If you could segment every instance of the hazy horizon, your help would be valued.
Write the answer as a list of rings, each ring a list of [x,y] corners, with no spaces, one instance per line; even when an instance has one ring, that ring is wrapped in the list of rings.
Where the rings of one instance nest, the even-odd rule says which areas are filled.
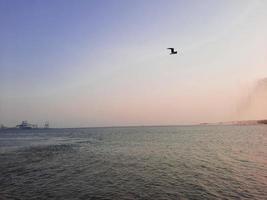
[[[169,1],[122,1],[118,0],[104,1],[65,1],[61,0],[36,1],[0,0],[0,124],[14,126],[24,120],[40,125],[49,120],[51,127],[127,126],[140,125],[177,125],[225,121],[267,118],[267,11],[267,0],[241,0]],[[177,48],[178,55],[169,56],[168,47]]]

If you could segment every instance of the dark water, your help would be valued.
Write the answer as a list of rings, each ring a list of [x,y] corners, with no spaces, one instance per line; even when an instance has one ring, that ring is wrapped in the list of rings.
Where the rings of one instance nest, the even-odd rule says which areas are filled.
[[[267,126],[189,126],[187,127],[149,127],[115,128],[65,129],[35,130],[10,130],[0,131],[0,199],[127,199],[267,199]]]

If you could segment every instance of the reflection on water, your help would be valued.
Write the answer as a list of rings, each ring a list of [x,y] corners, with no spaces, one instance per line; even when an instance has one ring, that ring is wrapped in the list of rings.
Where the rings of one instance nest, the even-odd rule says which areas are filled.
[[[267,193],[267,126],[187,126],[183,127],[145,127],[111,128],[65,129],[33,130],[0,130],[0,199],[219,199],[266,199]]]

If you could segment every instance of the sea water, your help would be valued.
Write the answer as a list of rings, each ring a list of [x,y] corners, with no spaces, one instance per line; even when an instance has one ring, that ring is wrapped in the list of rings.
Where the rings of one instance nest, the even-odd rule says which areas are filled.
[[[151,127],[90,128],[70,129],[0,130],[0,199],[110,199],[214,199],[267,199],[267,126],[260,125],[256,126],[185,126]]]

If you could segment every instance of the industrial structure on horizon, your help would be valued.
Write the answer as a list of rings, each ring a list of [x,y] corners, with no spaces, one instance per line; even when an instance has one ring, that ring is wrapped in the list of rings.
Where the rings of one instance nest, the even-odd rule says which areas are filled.
[[[20,129],[38,129],[38,125],[36,124],[31,124],[27,122],[29,121],[25,120],[20,123],[22,124],[19,124],[14,127],[7,127],[2,124],[0,128],[3,129],[17,129],[15,128]],[[48,129],[49,127],[49,123],[47,120],[42,128],[41,126],[40,128]]]

